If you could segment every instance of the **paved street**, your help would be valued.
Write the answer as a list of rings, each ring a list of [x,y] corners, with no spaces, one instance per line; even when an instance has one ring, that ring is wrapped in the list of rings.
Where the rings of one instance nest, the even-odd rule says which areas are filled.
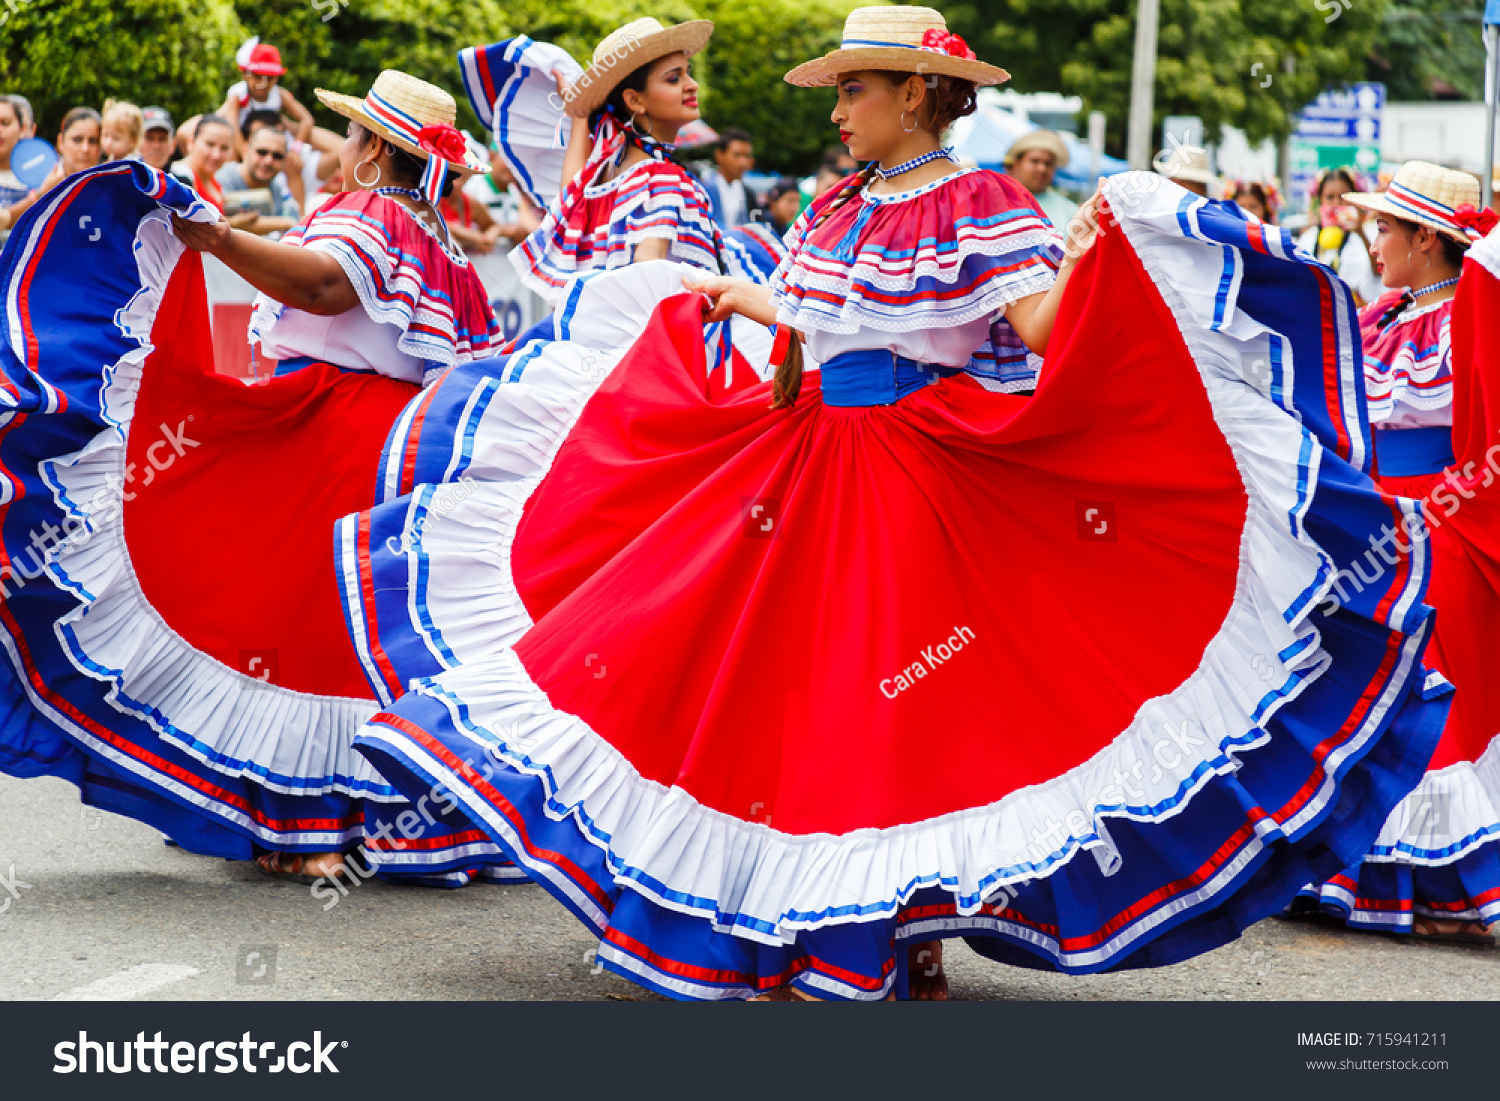
[[[251,866],[192,856],[164,845],[159,835],[138,823],[80,807],[74,787],[58,780],[19,781],[0,775],[0,875],[15,882],[15,898],[0,885],[0,961],[0,999],[107,998],[243,1000],[264,999],[627,999],[653,996],[608,973],[594,973],[591,938],[538,887],[475,886],[454,892],[364,883],[327,913],[306,887],[266,879]],[[1177,967],[1119,975],[1073,978],[994,965],[950,941],[948,966],[956,999],[1494,999],[1500,996],[1500,951],[1408,944],[1380,936],[1342,934],[1272,920],[1262,923],[1239,942]]]

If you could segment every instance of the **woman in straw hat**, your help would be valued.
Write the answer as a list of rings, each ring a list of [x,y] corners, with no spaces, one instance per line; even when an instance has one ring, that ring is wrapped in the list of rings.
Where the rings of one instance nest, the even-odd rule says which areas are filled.
[[[816,200],[793,227],[771,289],[728,277],[689,280],[698,293],[659,300],[650,264],[578,282],[563,338],[519,353],[493,397],[504,432],[467,413],[480,513],[423,529],[423,555],[378,577],[413,613],[405,637],[382,636],[391,702],[356,743],[403,792],[451,792],[464,819],[505,850],[600,938],[603,965],[674,998],[942,998],[940,939],[961,936],[991,958],[1076,973],[1171,963],[1216,946],[1363,854],[1398,796],[1419,780],[1440,705],[1421,699],[1425,559],[1373,582],[1368,605],[1323,611],[1316,595],[1391,511],[1361,469],[1363,441],[1352,301],[1282,233],[1217,202],[1178,216],[1180,193],[1140,173],[1111,178],[1083,210],[1117,218],[1105,235],[1075,221],[1070,251],[1015,180],[954,164],[939,134],[1004,72],[977,60],[934,9],[882,5],[851,12],[841,48],[788,74],[799,85],[838,87],[833,120],[867,170]],[[713,400],[701,389],[698,326],[737,311],[776,325],[787,352],[773,382]],[[468,463],[469,445],[425,459],[416,443],[416,478]],[[380,509],[345,521],[351,534],[401,531]],[[1047,354],[1034,397],[1003,392],[1036,383],[1028,353]],[[584,400],[568,383],[588,371],[597,381]],[[645,320],[616,324],[633,302]]]
[[[1453,387],[1450,328],[1452,307],[1465,253],[1478,234],[1479,182],[1469,174],[1418,161],[1404,163],[1384,193],[1344,193],[1343,202],[1373,214],[1373,240],[1368,248],[1386,292],[1360,312],[1366,384],[1378,477],[1387,490],[1412,498],[1424,498],[1453,458],[1451,439]]]
[[[561,300],[567,282],[577,275],[653,259],[667,259],[765,282],[783,253],[779,240],[756,225],[724,230],[712,220],[712,202],[700,181],[671,159],[679,130],[700,118],[689,62],[711,36],[713,24],[702,19],[669,26],[645,17],[617,29],[600,42],[585,70],[558,48],[523,37],[460,52],[460,67],[470,99],[480,119],[493,127],[500,156],[514,170],[521,185],[547,213],[543,223],[511,255],[525,282],[552,304]],[[554,136],[561,129],[570,135],[560,156]]]
[[[588,69],[581,69],[557,47],[522,37],[460,53],[460,69],[477,115],[494,129],[500,153],[546,212],[542,223],[510,256],[524,282],[551,304],[558,304],[575,275],[656,259],[668,259],[715,271],[754,272],[742,266],[739,250],[727,249],[711,214],[712,204],[701,183],[671,158],[679,129],[699,118],[698,87],[690,72],[690,59],[706,45],[714,24],[702,19],[666,27],[654,18],[641,18],[616,29],[596,46]],[[571,132],[559,163],[550,139],[560,125]]]
[[[1427,775],[1391,816],[1366,859],[1300,898],[1294,913],[1328,915],[1357,929],[1493,946],[1486,924],[1500,919],[1500,681],[1495,674],[1493,646],[1500,627],[1500,449],[1494,444],[1500,404],[1494,383],[1500,240],[1493,231],[1500,217],[1480,207],[1479,182],[1469,174],[1421,162],[1406,162],[1383,193],[1348,193],[1343,200],[1374,213],[1372,255],[1390,292],[1360,312],[1367,394],[1378,480],[1390,493],[1417,500],[1428,527],[1396,532],[1393,539],[1429,546],[1434,565],[1428,600],[1440,612],[1428,661],[1456,686],[1452,709]],[[1358,576],[1385,568],[1372,552]]]
[[[409,75],[387,71],[363,99],[318,93],[351,121],[340,159],[352,186],[276,243],[234,229],[183,185],[140,163],[108,164],[73,177],[24,221],[3,273],[29,337],[25,371],[5,385],[11,406],[27,411],[6,428],[4,467],[16,481],[5,501],[8,728],[0,739],[0,766],[23,775],[55,774],[77,782],[86,801],[155,825],[188,851],[259,862],[267,872],[312,878],[353,871],[341,854],[365,842],[376,865],[389,872],[463,877],[486,859],[423,808],[420,845],[394,827],[407,805],[352,748],[353,733],[376,708],[347,632],[334,572],[333,521],[372,500],[387,434],[430,372],[486,356],[500,336],[482,286],[463,256],[445,243],[430,204],[462,154],[451,96]],[[252,382],[215,373],[199,252],[208,252],[258,289],[251,336],[282,363],[276,377]],[[69,538],[27,540],[62,525]]]

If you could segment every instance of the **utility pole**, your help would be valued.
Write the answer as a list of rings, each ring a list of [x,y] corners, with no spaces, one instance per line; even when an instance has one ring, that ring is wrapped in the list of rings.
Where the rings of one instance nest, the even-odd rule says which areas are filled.
[[[1291,193],[1291,169],[1290,132],[1280,139],[1277,145],[1277,178],[1283,194],[1283,202],[1290,204],[1293,200]],[[1283,57],[1283,72],[1289,77],[1295,75],[1295,55],[1289,53]]]
[[[1484,170],[1481,182],[1481,199],[1483,207],[1491,207],[1494,201],[1493,184],[1495,165],[1495,144],[1497,101],[1500,97],[1500,25],[1500,0],[1487,0],[1484,30],[1487,60],[1485,74],[1486,125],[1484,144]]]
[[[1145,170],[1151,168],[1151,151],[1153,131],[1154,88],[1159,12],[1159,0],[1137,0],[1138,4],[1127,140],[1127,159],[1132,169]]]

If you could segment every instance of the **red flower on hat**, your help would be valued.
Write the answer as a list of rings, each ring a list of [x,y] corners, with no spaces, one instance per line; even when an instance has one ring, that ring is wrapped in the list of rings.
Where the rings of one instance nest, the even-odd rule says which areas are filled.
[[[1477,210],[1471,203],[1463,203],[1456,207],[1453,220],[1461,227],[1472,234],[1476,233],[1480,237],[1487,236],[1500,222],[1500,215],[1491,209]]]
[[[441,124],[423,127],[418,133],[418,143],[424,151],[438,156],[447,161],[461,164],[467,162],[467,144],[461,133],[451,125]]]
[[[976,55],[959,35],[935,28],[929,28],[924,33],[921,44],[922,48],[937,51],[963,60],[976,60]]]

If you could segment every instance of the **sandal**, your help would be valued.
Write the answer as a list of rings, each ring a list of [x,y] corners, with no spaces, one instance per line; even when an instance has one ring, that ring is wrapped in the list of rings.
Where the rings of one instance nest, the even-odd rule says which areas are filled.
[[[1412,934],[1413,939],[1433,943],[1465,944],[1477,947],[1496,947],[1496,940],[1484,923],[1441,919],[1417,914],[1413,919]]]
[[[790,984],[788,984],[749,998],[751,1002],[815,1002],[823,1000],[805,993]]]
[[[314,874],[306,870],[314,861],[331,855],[336,856],[340,854],[312,854],[277,852],[263,853],[254,859],[255,866],[266,875],[276,878],[307,885],[313,885],[329,878],[329,874]],[[345,866],[341,858],[339,868]]]

